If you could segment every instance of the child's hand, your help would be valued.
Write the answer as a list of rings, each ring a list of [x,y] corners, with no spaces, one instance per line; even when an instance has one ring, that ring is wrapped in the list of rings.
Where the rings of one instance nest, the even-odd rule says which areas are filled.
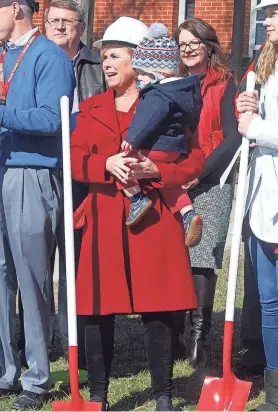
[[[131,153],[133,149],[132,144],[131,146],[128,142],[124,141],[123,141],[121,145],[121,149],[127,154],[130,154]]]
[[[185,185],[182,185],[182,188],[186,190],[187,191],[188,191],[196,186],[200,183],[198,179],[196,179],[190,182]]]

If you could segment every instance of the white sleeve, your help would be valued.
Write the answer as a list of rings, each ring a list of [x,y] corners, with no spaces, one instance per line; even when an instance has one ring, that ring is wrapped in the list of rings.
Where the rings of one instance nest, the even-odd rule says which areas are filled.
[[[249,126],[246,137],[249,139],[255,139],[257,145],[262,146],[278,149],[278,120],[272,121],[264,120],[259,116],[254,117]]]

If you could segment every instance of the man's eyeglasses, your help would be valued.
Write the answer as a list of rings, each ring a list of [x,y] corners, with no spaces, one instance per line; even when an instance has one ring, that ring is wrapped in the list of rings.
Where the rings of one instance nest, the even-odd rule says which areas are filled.
[[[51,27],[57,27],[60,23],[61,21],[61,25],[67,27],[73,26],[76,22],[80,22],[83,20],[77,19],[60,19],[56,18],[58,19],[50,19],[46,20]]]
[[[179,47],[180,51],[185,52],[187,48],[187,45],[191,51],[195,51],[196,50],[200,47],[201,43],[200,41],[195,41],[193,42],[187,43],[183,43],[179,45]]]

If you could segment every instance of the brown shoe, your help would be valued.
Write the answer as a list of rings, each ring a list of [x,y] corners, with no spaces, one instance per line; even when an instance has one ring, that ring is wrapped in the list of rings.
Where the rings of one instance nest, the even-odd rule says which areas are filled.
[[[194,210],[187,212],[183,217],[183,221],[185,230],[185,245],[188,247],[194,247],[194,246],[198,245],[202,237],[203,222],[203,218],[199,215],[196,214]]]

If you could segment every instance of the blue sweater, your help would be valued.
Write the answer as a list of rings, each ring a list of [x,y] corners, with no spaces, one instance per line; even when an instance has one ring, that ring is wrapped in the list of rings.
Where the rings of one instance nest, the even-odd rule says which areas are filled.
[[[140,93],[140,99],[134,116],[126,136],[126,141],[137,149],[145,149],[159,151],[169,151],[181,153],[187,153],[188,147],[188,137],[185,132],[186,127],[192,131],[195,131],[198,125],[202,104],[199,76],[193,74],[192,76],[163,83],[150,84],[143,89]]]
[[[74,73],[71,61],[63,50],[41,34],[33,43],[24,56],[12,80],[8,94],[5,106],[0,104],[0,166],[19,167],[36,167],[55,168],[61,166],[62,153],[60,103],[61,96],[65,95],[70,98],[70,111],[71,109],[75,82]],[[18,56],[23,47],[8,48],[4,61],[5,79],[6,80],[15,63]]]

